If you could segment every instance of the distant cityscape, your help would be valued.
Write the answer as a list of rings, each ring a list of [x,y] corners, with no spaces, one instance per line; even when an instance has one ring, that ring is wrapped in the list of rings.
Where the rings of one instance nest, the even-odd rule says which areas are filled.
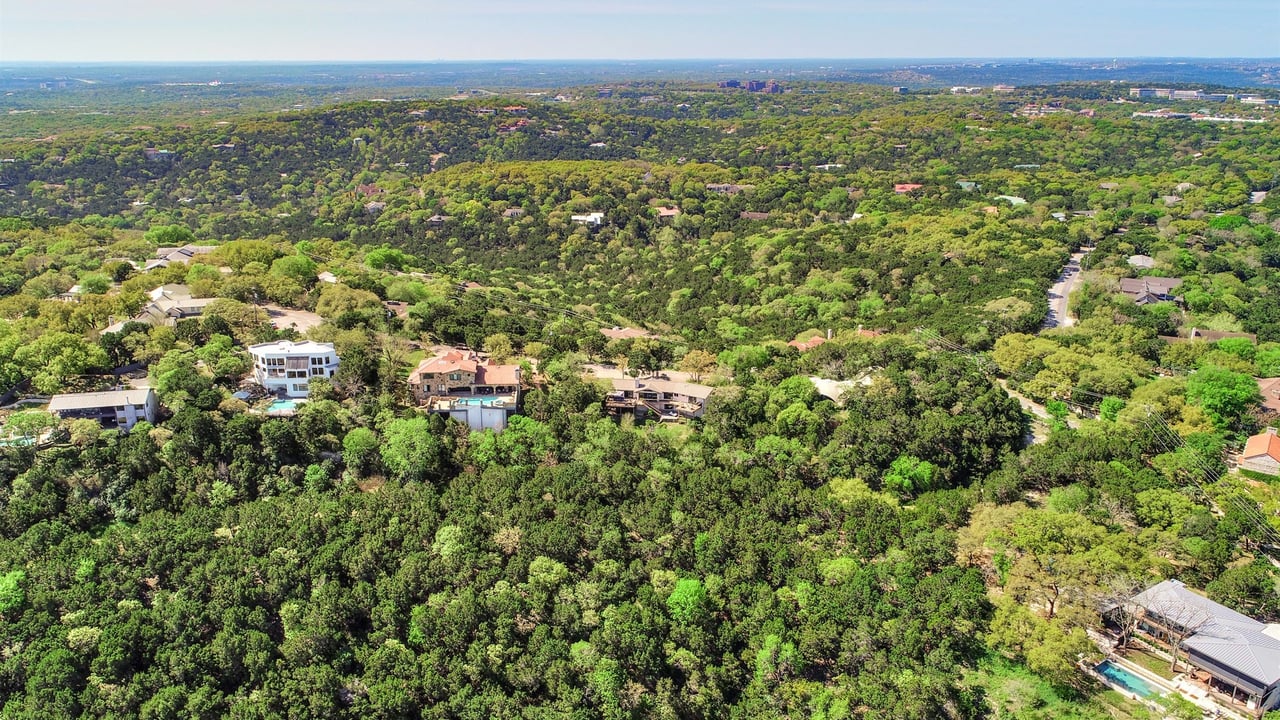
[[[1243,104],[1252,105],[1280,105],[1280,99],[1264,97],[1254,94],[1207,93],[1202,90],[1184,90],[1164,88],[1135,87],[1130,89],[1129,94],[1131,98],[1144,99],[1161,99],[1218,102],[1237,101]]]
[[[749,80],[744,83],[736,78],[718,82],[718,87],[730,89],[744,89],[750,92],[758,92],[768,94],[779,94],[785,91],[785,87],[773,80],[766,81],[754,80]]]

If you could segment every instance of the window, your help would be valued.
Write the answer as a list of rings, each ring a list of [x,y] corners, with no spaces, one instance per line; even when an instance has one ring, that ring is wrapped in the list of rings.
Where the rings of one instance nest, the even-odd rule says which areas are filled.
[[[313,366],[318,365],[322,365],[326,364],[327,358],[322,356],[318,357],[313,356],[311,359],[311,363]]]
[[[267,366],[272,367],[283,367],[285,364],[284,358],[265,358],[264,361]]]
[[[448,376],[450,381],[457,381],[461,380],[461,373],[452,373]]]
[[[325,372],[323,368],[311,368],[311,376],[323,376]]]
[[[302,384],[296,383],[292,385],[293,391],[298,392],[307,392],[307,384]]]

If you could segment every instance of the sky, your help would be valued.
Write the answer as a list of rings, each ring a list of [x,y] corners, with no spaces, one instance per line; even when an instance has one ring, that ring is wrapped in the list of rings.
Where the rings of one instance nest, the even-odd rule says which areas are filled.
[[[232,0],[0,0],[0,62],[90,62],[365,61],[527,59],[831,58],[1280,57],[1280,0],[733,0]]]

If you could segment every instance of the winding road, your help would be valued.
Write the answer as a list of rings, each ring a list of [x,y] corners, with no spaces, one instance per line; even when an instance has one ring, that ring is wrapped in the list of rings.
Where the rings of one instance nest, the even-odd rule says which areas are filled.
[[[1071,327],[1075,321],[1068,313],[1068,303],[1069,295],[1079,283],[1082,271],[1081,264],[1082,259],[1095,248],[1083,247],[1071,255],[1069,261],[1060,274],[1057,281],[1048,291],[1049,312],[1043,325],[1044,329],[1059,327]]]

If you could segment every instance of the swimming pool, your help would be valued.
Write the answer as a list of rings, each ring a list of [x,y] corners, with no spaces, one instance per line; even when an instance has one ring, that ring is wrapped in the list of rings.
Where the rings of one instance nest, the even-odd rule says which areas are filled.
[[[295,411],[299,403],[295,400],[291,399],[273,401],[266,409],[267,413],[276,412],[280,412]]]
[[[453,399],[454,405],[462,406],[502,407],[506,405],[507,401],[503,399],[489,398],[474,398],[459,398]]]
[[[1154,696],[1159,694],[1158,689],[1145,680],[1124,668],[1109,661],[1105,661],[1096,666],[1096,671],[1113,684],[1145,698]]]

